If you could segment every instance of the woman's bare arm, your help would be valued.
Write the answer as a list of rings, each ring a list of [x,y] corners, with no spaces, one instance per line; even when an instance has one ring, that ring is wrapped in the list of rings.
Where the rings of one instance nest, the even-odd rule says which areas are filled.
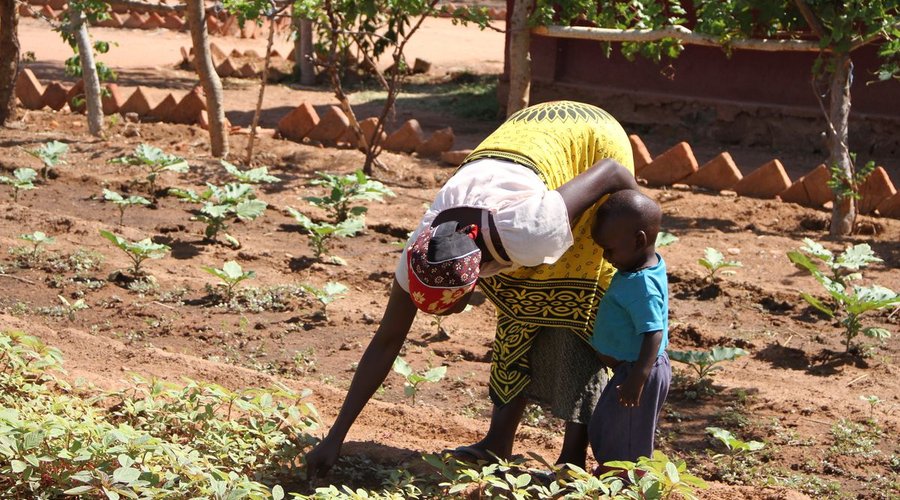
[[[571,225],[583,213],[592,206],[604,196],[625,189],[638,189],[633,173],[616,161],[611,159],[603,159],[557,189],[565,202]]]

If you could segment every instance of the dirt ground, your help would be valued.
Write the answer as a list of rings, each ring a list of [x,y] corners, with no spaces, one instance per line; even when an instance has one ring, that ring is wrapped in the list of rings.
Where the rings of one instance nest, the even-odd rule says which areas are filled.
[[[185,157],[191,166],[190,174],[163,174],[160,186],[192,188],[224,180],[224,172],[209,154],[206,132],[194,126],[116,121],[102,141],[88,136],[84,116],[43,111],[24,113],[21,128],[0,130],[0,167],[7,176],[15,167],[38,167],[38,161],[21,150],[53,139],[69,142],[70,151],[57,176],[18,197],[0,200],[1,276],[0,327],[26,330],[63,350],[70,376],[106,388],[120,385],[131,371],[177,381],[186,375],[236,388],[265,385],[276,379],[314,391],[311,397],[327,425],[335,417],[357,362],[378,324],[402,241],[452,170],[427,159],[387,153],[382,158],[390,168],[376,173],[399,196],[369,206],[366,234],[336,242],[332,252],[347,261],[345,266],[314,262],[305,234],[283,210],[290,205],[316,217],[325,215],[300,199],[323,191],[308,184],[317,171],[348,174],[362,165],[361,153],[261,138],[257,160],[283,181],[260,191],[269,208],[261,219],[232,226],[243,247],[238,251],[202,240],[202,223],[190,220],[190,204],[162,196],[154,208],[130,208],[120,227],[116,208],[99,200],[103,188],[143,195],[140,168],[107,163],[144,142]],[[645,189],[664,208],[664,228],[680,239],[662,250],[670,268],[672,349],[693,350],[735,345],[751,352],[715,374],[712,395],[691,391],[683,365],[663,415],[658,442],[664,452],[687,460],[691,469],[714,484],[706,498],[897,498],[900,479],[898,344],[895,338],[881,344],[864,339],[865,357],[844,355],[839,328],[800,300],[800,290],[823,296],[817,284],[790,264],[785,255],[807,237],[824,241],[828,213],[787,204],[694,191]],[[417,317],[402,354],[415,368],[448,365],[446,379],[423,388],[414,404],[404,396],[402,380],[392,373],[353,427],[343,453],[383,463],[419,467],[418,454],[476,441],[486,429],[490,408],[486,387],[495,310],[485,301],[469,312],[443,320],[444,339],[430,317]],[[279,299],[256,300],[259,312],[221,308],[203,266],[219,266],[232,259],[258,275],[240,286],[260,289],[309,283],[320,287],[331,280],[347,284],[350,293],[328,306],[325,318],[310,299],[282,290]],[[884,262],[867,269],[864,281],[900,290],[900,221],[862,217],[862,227],[872,234],[824,244],[835,251],[850,243],[869,243]],[[131,286],[108,279],[111,272],[129,266],[126,256],[97,235],[104,228],[134,239],[149,237],[172,246],[171,256],[144,264],[157,286]],[[529,407],[514,453],[534,452],[553,460],[561,443],[561,426],[538,407]],[[177,58],[177,47],[169,58],[128,66],[126,56],[118,68],[125,81],[163,88],[190,88],[191,74],[165,66]],[[496,122],[469,122],[437,109],[406,108],[429,128],[453,125],[462,146],[476,143]],[[766,441],[766,448],[748,459],[729,462],[704,430],[709,426],[726,427],[743,439]],[[321,106],[331,102],[327,90],[281,85],[272,87],[266,101],[270,117],[304,99]],[[717,283],[706,282],[697,261],[711,245],[744,265]],[[24,245],[17,235],[41,230],[56,239],[39,263],[22,266],[13,249]],[[255,102],[256,86],[238,82],[232,85],[225,99],[231,118]],[[102,253],[105,261],[96,268],[77,273],[62,263],[78,250]],[[59,296],[84,299],[90,307],[70,319],[58,315]],[[900,315],[896,309],[870,314],[869,323],[897,333]],[[460,60],[475,72],[497,72],[499,65],[471,51]],[[107,34],[123,37],[120,47],[153,35],[165,39],[184,35],[120,31]],[[429,53],[437,66],[455,67],[449,44],[436,41],[441,50]],[[59,57],[46,55],[36,66],[43,75],[60,74]],[[246,136],[232,135],[232,151],[243,152]],[[47,34],[38,32],[26,42],[42,48]],[[859,397],[876,395],[882,402],[872,407]],[[746,151],[746,155],[766,156],[766,151]]]

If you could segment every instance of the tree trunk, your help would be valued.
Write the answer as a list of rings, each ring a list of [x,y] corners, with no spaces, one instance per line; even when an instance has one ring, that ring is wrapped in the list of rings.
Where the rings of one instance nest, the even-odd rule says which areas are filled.
[[[212,156],[220,158],[226,157],[229,151],[228,138],[225,123],[222,84],[215,70],[209,47],[206,13],[203,0],[187,0],[187,11],[195,57],[195,64],[198,75],[205,93],[209,120],[209,130]]]
[[[510,35],[509,52],[510,72],[509,91],[506,109],[507,117],[528,106],[530,95],[531,73],[531,58],[529,49],[530,41],[530,32],[528,24],[528,19],[530,12],[533,8],[535,0],[515,0],[509,26]]]
[[[275,16],[269,17],[269,29],[263,70],[261,75],[260,90],[259,88],[258,98],[251,125],[251,130],[249,135],[245,162],[248,166],[252,166],[253,151],[255,139],[264,98],[271,58],[272,49],[274,40],[275,24]]]
[[[849,116],[851,107],[850,84],[851,62],[849,54],[836,54],[834,61],[834,69],[831,78],[829,119],[831,124],[828,137],[829,141],[829,163],[833,166],[838,166],[845,180],[855,193],[859,188],[855,184],[855,176],[854,167],[849,156],[848,133]],[[843,196],[839,189],[835,189],[830,232],[831,236],[844,236],[851,234],[857,215],[857,206],[856,199],[851,196]]]
[[[69,4],[72,27],[77,43],[84,87],[84,94],[89,132],[96,137],[101,137],[103,128],[103,114],[99,79],[93,53],[93,49],[88,32],[85,17],[74,2]]]
[[[18,74],[18,64],[20,47],[17,34],[18,14],[16,0],[0,0],[0,126],[4,125],[9,121],[15,119],[16,115],[15,102],[15,85]]]
[[[303,18],[297,19],[297,37],[295,41],[295,73],[299,73],[300,81],[301,85],[306,85],[310,86],[315,85],[315,66],[313,60],[314,55],[313,38],[313,24],[311,20]]]

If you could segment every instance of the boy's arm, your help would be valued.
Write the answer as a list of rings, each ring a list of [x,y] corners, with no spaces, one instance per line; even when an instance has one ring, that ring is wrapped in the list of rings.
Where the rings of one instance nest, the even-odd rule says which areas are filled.
[[[657,357],[662,340],[662,331],[644,333],[639,357],[625,381],[617,387],[619,398],[619,402],[622,406],[629,407],[635,407],[639,406],[643,387],[653,367]]]

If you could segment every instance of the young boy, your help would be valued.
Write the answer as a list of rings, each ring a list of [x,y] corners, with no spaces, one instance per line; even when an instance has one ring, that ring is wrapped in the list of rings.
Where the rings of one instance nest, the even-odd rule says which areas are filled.
[[[599,474],[611,470],[602,464],[615,460],[636,461],[639,457],[652,455],[657,417],[667,396],[671,375],[669,360],[665,352],[668,342],[668,294],[665,262],[655,249],[655,240],[660,227],[661,210],[653,200],[635,190],[624,190],[612,194],[598,210],[592,228],[593,240],[604,249],[604,258],[617,270],[598,308],[592,343],[602,362],[613,370],[613,375],[603,391],[591,418],[588,430],[593,453],[600,465]]]

